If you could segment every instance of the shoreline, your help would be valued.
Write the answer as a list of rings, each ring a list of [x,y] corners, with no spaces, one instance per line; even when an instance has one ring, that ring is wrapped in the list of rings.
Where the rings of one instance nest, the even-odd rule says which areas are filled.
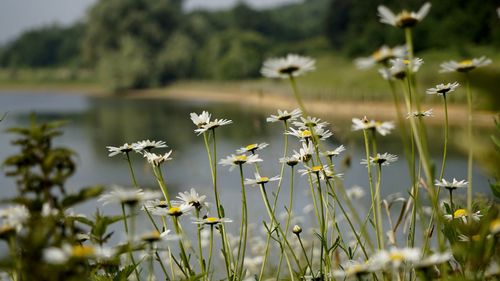
[[[216,91],[212,85],[201,90],[199,86],[181,85],[174,84],[163,88],[132,90],[116,97],[130,99],[159,99],[179,101],[192,101],[210,103],[220,103],[251,107],[260,110],[266,109],[273,112],[279,109],[296,109],[298,105],[291,95],[279,93],[251,91],[247,89],[227,88]],[[366,115],[369,119],[386,120],[393,120],[397,118],[392,101],[353,101],[328,99],[322,100],[305,98],[304,102],[310,114],[317,115],[331,119],[350,119],[355,117],[360,118]],[[56,87],[44,86],[43,89],[25,86],[13,87],[0,87],[0,94],[13,93],[19,93],[29,95],[35,95],[39,93],[51,93],[67,95],[76,95],[100,98],[112,97],[114,95],[94,86],[86,87],[66,87],[62,85]],[[448,104],[449,126],[462,126],[468,117],[467,106],[458,104]],[[498,116],[498,112],[481,110],[474,112],[474,125],[480,127],[494,127],[494,116]],[[422,110],[433,108],[434,117],[426,118],[426,123],[433,124],[442,124],[444,117],[444,110],[442,104],[422,104]],[[402,112],[406,111],[402,106]]]

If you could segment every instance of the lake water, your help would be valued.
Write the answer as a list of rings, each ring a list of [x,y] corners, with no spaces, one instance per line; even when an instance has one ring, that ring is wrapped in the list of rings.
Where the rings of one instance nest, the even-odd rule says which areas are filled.
[[[17,152],[9,143],[14,137],[5,132],[5,128],[29,125],[29,114],[35,112],[39,121],[68,120],[63,136],[57,139],[56,144],[74,149],[77,153],[78,170],[67,186],[71,190],[94,184],[117,184],[131,186],[126,161],[120,156],[109,158],[106,146],[114,146],[146,139],[164,140],[173,151],[173,160],[163,166],[165,178],[172,194],[188,190],[193,187],[213,201],[210,172],[202,137],[192,132],[195,128],[188,116],[190,112],[210,111],[215,118],[233,119],[234,124],[217,129],[218,147],[218,160],[232,153],[236,149],[251,143],[264,142],[272,144],[260,153],[265,162],[261,165],[263,174],[273,176],[279,173],[278,158],[282,156],[283,136],[281,123],[266,123],[266,117],[277,112],[234,105],[171,101],[167,100],[149,100],[114,98],[102,98],[52,93],[3,92],[0,96],[0,113],[8,112],[6,119],[0,123],[2,130],[0,137],[0,159]],[[350,131],[351,121],[347,118],[343,120],[329,120],[334,136],[324,144],[326,148],[333,148],[343,143],[348,149],[343,155],[350,157],[351,166],[346,166],[342,157],[337,160],[336,165],[344,174],[344,185],[348,188],[355,185],[364,187],[368,196],[366,168],[358,163],[364,156],[362,133]],[[407,169],[397,131],[388,136],[379,138],[379,151],[400,155],[400,160],[384,169],[382,196],[397,193],[406,196],[409,183]],[[219,166],[219,179],[221,198],[228,217],[238,220],[240,209],[240,191],[238,171],[229,172],[227,168]],[[452,141],[449,150],[446,178],[466,179],[466,155],[457,149],[458,145]],[[256,223],[267,218],[259,190],[255,188],[248,189],[250,219]],[[144,158],[133,156],[133,162],[141,187],[156,188],[154,179]],[[302,209],[310,203],[307,196],[309,189],[303,177],[296,182],[295,213],[301,216],[308,216]],[[440,164],[442,144],[442,128],[429,128],[431,152],[436,163]],[[488,175],[477,165],[474,170],[474,190],[491,197],[488,185]],[[12,179],[1,177],[2,198],[15,195],[15,186]],[[92,203],[77,208],[81,212],[91,214],[96,206],[105,212],[118,213],[117,209]],[[288,176],[287,172],[280,206],[286,203]],[[291,149],[298,149],[299,142],[290,136]],[[246,169],[245,177],[253,177],[253,169]],[[368,206],[369,198],[365,197],[359,206]],[[271,191],[275,185],[268,184]],[[455,127],[455,132],[464,129]]]

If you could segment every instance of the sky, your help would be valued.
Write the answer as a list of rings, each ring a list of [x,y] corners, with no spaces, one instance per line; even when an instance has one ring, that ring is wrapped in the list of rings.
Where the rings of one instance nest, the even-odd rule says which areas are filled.
[[[86,11],[96,0],[0,0],[0,44],[5,43],[17,37],[23,32],[43,25],[47,25],[55,23],[62,25],[68,25],[84,18]],[[185,8],[189,10],[202,8],[217,9],[228,8],[235,4],[238,0],[185,0]],[[300,2],[300,0],[245,0],[245,2],[256,8],[264,8],[292,2]]]

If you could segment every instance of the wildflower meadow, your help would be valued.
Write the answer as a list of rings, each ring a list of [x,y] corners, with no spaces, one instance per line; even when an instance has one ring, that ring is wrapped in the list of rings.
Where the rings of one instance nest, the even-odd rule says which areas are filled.
[[[102,143],[102,149],[115,163],[127,163],[122,175],[131,182],[126,186],[87,186],[76,192],[67,192],[66,181],[77,170],[76,153],[53,142],[63,133],[60,122],[41,123],[33,116],[29,127],[8,129],[16,138],[12,143],[20,151],[4,160],[3,167],[6,175],[16,182],[17,196],[3,199],[0,214],[0,236],[5,250],[0,261],[0,280],[92,280],[96,281],[141,280],[225,280],[229,281],[278,280],[496,280],[500,277],[500,210],[497,199],[478,197],[472,172],[474,161],[472,142],[474,114],[470,72],[493,63],[486,57],[444,62],[434,72],[456,72],[462,75],[458,81],[443,81],[436,75],[435,87],[422,90],[417,82],[419,68],[426,62],[413,53],[414,31],[431,11],[431,3],[426,3],[417,11],[403,11],[395,13],[385,6],[378,6],[379,21],[404,33],[406,41],[401,46],[391,47],[384,45],[371,55],[353,61],[363,72],[377,67],[394,101],[395,120],[374,120],[368,111],[365,116],[352,116],[351,130],[363,143],[364,159],[352,159],[352,165],[360,165],[365,171],[359,178],[359,186],[346,188],[339,160],[350,149],[347,143],[332,148],[324,143],[335,134],[330,123],[313,116],[300,90],[300,77],[317,70],[315,58],[292,54],[262,61],[261,76],[288,84],[298,108],[277,109],[267,114],[266,125],[282,132],[283,147],[266,143],[243,143],[227,156],[218,152],[220,132],[231,126],[243,131],[236,122],[206,111],[190,113],[192,128],[179,127],[175,130],[192,130],[206,154],[205,167],[210,176],[204,180],[212,193],[203,194],[195,188],[185,187],[185,191],[176,194],[170,189],[169,166],[184,155],[169,148],[168,140],[125,140],[121,143]],[[448,99],[450,95],[467,95],[467,119],[462,121],[467,133],[463,141],[468,144],[466,173],[460,179],[447,176],[449,132]],[[434,98],[444,109],[442,140],[443,149],[439,155],[432,155],[425,122],[434,116],[433,110],[422,106],[424,96]],[[402,187],[398,196],[381,197],[385,181],[392,176],[389,168],[397,161],[403,161],[409,185]],[[115,208],[115,214],[102,213],[100,206],[92,214],[78,214],[74,207],[89,202]],[[388,134],[398,134],[404,151],[381,151],[380,146]],[[294,197],[299,192],[309,204],[311,219],[300,219]],[[154,188],[140,186],[137,173],[149,173],[157,184]],[[239,183],[234,186],[223,186],[221,179],[231,174],[238,175]],[[262,161],[269,149],[279,149],[282,156],[274,161]],[[238,189],[240,197],[225,202],[221,195],[229,189]],[[255,222],[249,205],[264,210],[264,221]],[[148,167],[144,170],[134,169],[133,162],[139,159]],[[261,202],[249,202],[248,194],[260,194]],[[499,183],[491,182],[491,188],[497,196],[500,192]],[[275,167],[279,174],[267,174],[268,167]],[[370,199],[368,207],[359,200],[364,196]],[[238,212],[229,212],[227,206],[237,207]]]

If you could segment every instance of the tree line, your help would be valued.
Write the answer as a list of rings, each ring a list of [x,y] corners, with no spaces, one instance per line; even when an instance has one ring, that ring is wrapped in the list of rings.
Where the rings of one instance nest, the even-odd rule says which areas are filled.
[[[106,85],[115,90],[148,87],[165,84],[176,79],[239,79],[258,76],[262,59],[291,52],[311,54],[335,50],[351,56],[355,56],[369,53],[384,43],[397,44],[404,42],[401,33],[377,22],[376,7],[382,3],[397,12],[404,7],[417,11],[424,1],[410,0],[403,1],[325,0],[310,0],[271,9],[258,10],[240,2],[231,9],[222,11],[182,11],[182,0],[100,0],[91,8],[84,21],[68,27],[48,26],[29,31],[0,48],[0,67],[8,68],[69,66],[95,69]],[[468,0],[441,0],[432,2],[433,6],[430,13],[416,31],[416,50],[432,48],[454,48],[466,50],[467,46],[480,44],[500,47],[500,20],[495,12],[499,0],[472,1]]]

